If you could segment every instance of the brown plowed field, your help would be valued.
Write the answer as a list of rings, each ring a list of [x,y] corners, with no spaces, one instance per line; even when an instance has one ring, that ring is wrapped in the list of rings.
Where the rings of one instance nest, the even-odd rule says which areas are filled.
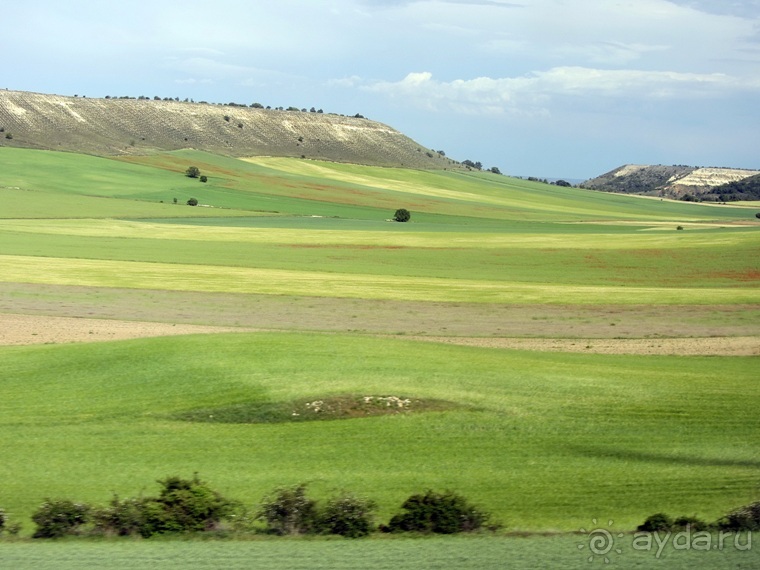
[[[19,345],[106,341],[174,335],[213,333],[248,330],[225,327],[133,321],[11,314],[0,314],[0,345]]]
[[[405,339],[492,348],[564,352],[581,352],[603,354],[692,355],[720,355],[727,356],[760,355],[760,340],[756,337],[630,339],[555,339],[442,337],[404,336]],[[109,341],[159,336],[229,332],[249,332],[256,329],[150,322],[30,315],[0,314],[0,345],[19,345]]]

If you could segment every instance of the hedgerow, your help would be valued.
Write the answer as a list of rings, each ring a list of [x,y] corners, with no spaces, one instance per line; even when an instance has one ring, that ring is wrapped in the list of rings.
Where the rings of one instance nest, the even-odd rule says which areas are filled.
[[[161,534],[194,533],[225,529],[235,532],[250,531],[278,535],[337,535],[349,538],[360,538],[370,534],[377,529],[374,519],[377,503],[344,490],[320,503],[307,495],[307,484],[278,488],[263,498],[254,516],[249,515],[241,503],[227,499],[195,475],[191,480],[173,476],[157,481],[161,486],[158,496],[143,496],[123,499],[115,495],[106,506],[100,507],[64,499],[46,500],[31,517],[37,526],[33,538],[56,538],[75,535],[139,536],[146,538]],[[395,515],[388,524],[379,526],[383,532],[415,532],[448,534],[478,530],[486,525],[489,515],[473,506],[462,496],[450,491],[442,493],[428,491],[423,494],[412,495],[402,505],[404,513]],[[6,523],[5,513],[0,509],[0,533]]]

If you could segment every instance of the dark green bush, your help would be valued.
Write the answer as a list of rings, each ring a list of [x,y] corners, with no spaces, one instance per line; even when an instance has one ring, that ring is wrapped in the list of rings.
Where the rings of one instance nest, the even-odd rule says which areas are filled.
[[[689,529],[697,532],[707,530],[710,525],[704,521],[694,516],[683,516],[676,518],[673,522],[673,529],[684,530]]]
[[[212,489],[196,476],[191,480],[176,477],[169,477],[159,482],[162,486],[159,497],[145,499],[143,505],[145,520],[143,535],[176,532],[196,532],[212,530],[232,511],[234,503]]]
[[[208,181],[208,177],[205,175],[201,175],[199,179],[201,181],[199,182],[206,183]]]
[[[187,168],[186,172],[186,176],[193,178],[198,178],[200,175],[200,169],[195,166],[191,166]]]
[[[756,531],[760,530],[760,501],[758,501],[730,512],[724,517],[718,521],[718,527],[722,529],[736,531]]]
[[[384,532],[414,532],[450,534],[477,530],[485,526],[489,518],[488,514],[477,509],[462,496],[450,491],[439,493],[429,490],[424,494],[411,495],[401,506],[406,512],[398,514],[392,517],[388,525],[381,527]]]
[[[407,222],[410,220],[411,216],[410,212],[404,208],[396,210],[393,220],[397,222]]]
[[[648,516],[643,524],[637,527],[637,531],[648,532],[667,531],[673,529],[674,522],[671,517],[663,513],[658,513]]]
[[[350,538],[357,538],[369,535],[374,529],[373,514],[378,506],[373,501],[355,496],[346,492],[329,500],[319,514],[317,526],[320,532],[326,534],[335,534]]]
[[[139,498],[131,498],[120,500],[115,494],[108,507],[93,510],[93,520],[95,524],[95,533],[112,534],[120,536],[138,535],[149,536],[146,525],[145,499]]]
[[[195,198],[191,198],[187,200],[187,205],[192,206],[197,206],[198,202],[199,201]]]
[[[0,508],[0,535],[5,530],[7,522],[7,517],[6,513],[4,509]]]
[[[158,534],[207,531],[215,529],[234,509],[235,503],[223,497],[196,476],[192,479],[184,479],[177,477],[170,477],[158,482],[163,486],[158,497],[145,497],[120,500],[115,495],[108,507],[96,510],[93,515],[96,532],[121,536],[138,535],[148,537]]]
[[[80,533],[83,526],[90,522],[91,507],[87,504],[77,503],[67,500],[55,500],[45,499],[45,501],[32,516],[32,520],[38,526],[32,538],[57,538],[69,535],[75,535]]]
[[[295,486],[279,488],[270,496],[264,498],[257,514],[257,519],[265,521],[266,532],[279,535],[292,535],[313,533],[317,531],[318,515],[316,502],[306,496],[306,484],[300,484]]]

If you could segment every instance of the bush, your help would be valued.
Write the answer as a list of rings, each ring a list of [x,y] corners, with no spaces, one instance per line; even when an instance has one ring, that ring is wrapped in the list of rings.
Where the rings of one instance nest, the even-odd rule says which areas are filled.
[[[193,178],[198,178],[200,175],[200,169],[195,166],[191,166],[187,168],[186,172],[186,176]]]
[[[91,506],[81,503],[77,503],[67,500],[55,500],[45,499],[45,501],[32,516],[32,520],[38,526],[32,538],[57,538],[69,535],[79,534],[81,527],[90,522]]]
[[[198,200],[194,198],[191,198],[187,200],[187,205],[192,206],[197,206],[198,204]]]
[[[399,222],[407,222],[410,220],[411,216],[410,212],[404,208],[396,210],[394,217],[394,221]]]
[[[755,217],[759,219],[760,219],[760,212],[759,212],[755,214]]]
[[[480,511],[473,506],[463,497],[451,491],[439,493],[428,490],[424,495],[420,494],[410,496],[402,505],[405,513],[394,515],[387,526],[380,527],[385,532],[415,532],[449,534],[472,531],[482,528],[489,519],[489,514]]]
[[[685,530],[689,529],[697,532],[707,530],[710,525],[694,516],[682,516],[675,519],[673,526],[674,529]]]
[[[145,520],[144,535],[172,532],[195,532],[213,530],[232,511],[234,504],[212,489],[196,475],[191,481],[177,477],[169,477],[159,482],[163,487],[158,498],[144,499],[143,506]]]
[[[736,531],[756,531],[760,530],[760,501],[745,506],[731,512],[718,521],[718,527],[722,529]]]
[[[637,527],[637,531],[647,532],[668,531],[672,529],[674,522],[667,514],[661,513],[657,513],[647,517],[643,524]]]
[[[115,495],[108,507],[94,511],[95,532],[125,536],[138,534],[146,538],[158,534],[207,531],[217,528],[220,522],[233,512],[236,503],[226,499],[217,492],[210,489],[206,483],[198,479],[197,475],[192,479],[184,479],[177,477],[170,477],[158,482],[163,486],[158,497],[134,498],[121,500]]]
[[[345,493],[329,500],[319,515],[317,526],[320,532],[326,534],[335,534],[350,538],[357,538],[369,535],[374,529],[373,514],[377,507],[373,501],[355,496]]]
[[[4,510],[5,509],[0,508],[0,535],[4,531],[7,523],[7,516]]]
[[[292,535],[313,533],[317,528],[317,520],[318,516],[316,501],[306,497],[306,484],[301,484],[291,487],[285,487],[277,489],[272,496],[265,497],[262,502],[256,518],[264,521],[266,525],[266,532],[279,535]]]
[[[97,509],[93,512],[93,520],[95,524],[95,531],[99,533],[126,536],[139,534],[145,536],[149,536],[146,525],[145,500],[132,498],[121,500],[115,494],[108,507]]]
[[[200,178],[200,182],[205,183],[209,180],[208,179],[206,175],[201,175]]]

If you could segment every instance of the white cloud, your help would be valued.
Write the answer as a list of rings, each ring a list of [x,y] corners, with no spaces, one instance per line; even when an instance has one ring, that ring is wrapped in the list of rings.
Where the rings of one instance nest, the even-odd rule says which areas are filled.
[[[379,82],[366,85],[362,88],[411,103],[418,107],[433,111],[452,111],[470,114],[500,114],[531,115],[549,113],[552,101],[565,97],[587,98],[591,100],[601,98],[615,98],[655,100],[718,98],[741,90],[760,91],[760,78],[743,79],[720,73],[704,74],[676,72],[625,70],[609,70],[572,66],[554,68],[517,77],[503,78],[481,77],[467,80],[459,79],[447,82],[436,80],[430,72],[409,73],[403,80],[396,82]]]

